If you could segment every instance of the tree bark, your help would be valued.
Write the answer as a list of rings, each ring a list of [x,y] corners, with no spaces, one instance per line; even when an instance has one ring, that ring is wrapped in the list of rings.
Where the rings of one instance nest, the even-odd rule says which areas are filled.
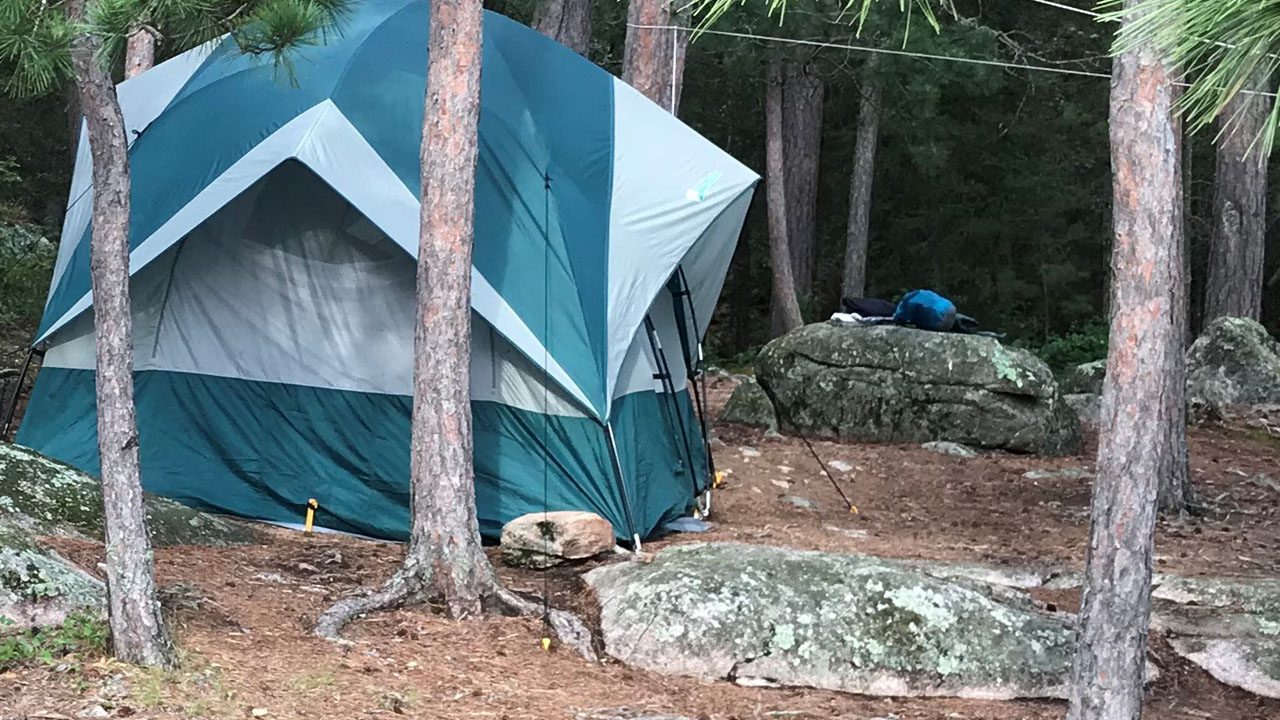
[[[781,61],[773,60],[769,66],[766,84],[765,112],[766,118],[766,190],[770,258],[772,270],[772,336],[777,337],[800,327],[803,323],[796,292],[788,234],[788,179],[784,160],[783,117],[783,71]]]
[[[1258,140],[1265,126],[1272,101],[1264,95],[1240,92],[1227,106],[1218,124],[1219,138],[1216,151],[1213,222],[1203,318],[1204,324],[1220,317],[1247,317],[1257,320],[1261,318],[1264,277],[1264,262],[1266,219],[1267,159]],[[1265,92],[1269,85],[1265,75],[1258,75],[1246,88],[1258,93]]]
[[[1100,437],[1079,638],[1069,712],[1071,720],[1137,720],[1141,715],[1147,646],[1154,533],[1160,478],[1169,472],[1172,428],[1179,420],[1173,404],[1181,401],[1183,352],[1178,315],[1185,312],[1182,302],[1180,143],[1173,114],[1174,88],[1169,70],[1149,48],[1137,48],[1114,59],[1110,117],[1115,229],[1110,346],[1102,400],[1102,427],[1109,429]]]
[[[855,155],[850,184],[849,209],[842,289],[842,295],[846,297],[864,297],[866,290],[866,272],[869,242],[869,227],[879,130],[882,108],[883,78],[879,72],[879,56],[872,53],[864,66],[861,87],[861,96],[855,144]]]
[[[675,115],[678,111],[689,32],[683,29],[668,29],[668,25],[687,28],[687,17],[674,11],[668,0],[629,0],[623,63],[623,80]]]
[[[793,61],[786,65],[783,100],[784,156],[788,197],[788,237],[797,292],[800,297],[807,297],[812,293],[817,250],[817,194],[821,154],[824,84],[803,62]]]
[[[141,28],[130,35],[127,39],[124,73],[126,79],[134,77],[152,68],[155,64],[156,44],[156,35],[148,28]]]
[[[588,54],[591,36],[591,0],[542,0],[535,9],[533,28],[584,56]]]
[[[432,6],[429,33],[429,60],[420,161],[422,188],[416,300],[414,391],[410,453],[411,519],[410,541],[403,565],[384,586],[368,596],[343,599],[319,617],[316,634],[334,638],[349,619],[362,613],[412,602],[439,601],[449,616],[456,619],[492,612],[544,614],[543,606],[515,595],[502,586],[481,547],[475,500],[469,370],[471,328],[470,285],[472,262],[475,177],[478,149],[483,10],[481,0],[436,0]],[[575,616],[546,608],[545,618],[564,641],[589,659],[595,659],[589,632]]]
[[[88,129],[94,181],[91,245],[91,281],[94,303],[97,423],[103,493],[109,621],[113,652],[119,659],[141,665],[172,667],[176,658],[156,594],[153,554],[148,533],[140,477],[137,427],[135,418],[129,276],[130,173],[125,128],[115,89],[105,68],[98,61],[99,40],[86,32],[73,38],[71,49],[75,80]],[[86,16],[84,0],[70,0],[67,11],[74,22],[82,22]]]

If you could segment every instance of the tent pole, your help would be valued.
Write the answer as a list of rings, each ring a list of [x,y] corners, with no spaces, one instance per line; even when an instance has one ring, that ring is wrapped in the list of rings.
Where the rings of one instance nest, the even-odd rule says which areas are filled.
[[[677,266],[677,276],[680,290],[678,295],[683,297],[681,305],[687,308],[692,326],[692,332],[696,345],[696,358],[691,358],[687,350],[688,337],[681,338],[686,350],[688,377],[693,393],[701,431],[708,467],[710,482],[714,483],[716,472],[715,464],[711,449],[709,427],[704,406],[706,389],[703,346],[699,331],[696,309],[693,303],[692,293],[682,266]]]
[[[11,437],[10,433],[19,398],[33,359],[37,352],[33,344],[28,350],[21,370],[19,374],[10,398],[10,402],[6,410],[3,426],[0,430],[0,440],[8,442]],[[39,352],[41,358],[45,353]]]
[[[606,422],[604,428],[611,461],[619,487],[620,495],[623,505],[623,510],[628,527],[628,531],[632,538],[635,553],[641,552],[641,540],[637,531],[634,517],[613,430],[610,423]]]
[[[659,338],[650,317],[646,316],[645,325],[658,367],[657,378],[661,381],[664,391],[668,396],[668,401],[671,406],[670,410],[675,419],[675,425],[672,429],[678,432],[690,475],[693,498],[695,502],[698,494],[698,485],[692,453],[688,440],[688,436],[680,408],[676,399],[674,381]]]

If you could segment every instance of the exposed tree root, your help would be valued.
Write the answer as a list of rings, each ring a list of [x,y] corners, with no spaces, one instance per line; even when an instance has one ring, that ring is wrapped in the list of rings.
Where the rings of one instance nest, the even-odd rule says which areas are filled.
[[[427,598],[423,590],[427,583],[416,573],[407,573],[401,569],[380,588],[366,595],[349,597],[335,603],[319,617],[314,632],[319,637],[332,640],[339,639],[342,628],[355,617],[379,610],[393,609],[417,602],[424,602]],[[573,649],[585,660],[595,662],[599,659],[594,648],[592,634],[578,615],[549,607],[546,611],[546,620],[562,644]],[[484,608],[489,612],[509,616],[542,616],[545,608],[540,604],[522,597],[503,586],[497,578],[492,577]]]

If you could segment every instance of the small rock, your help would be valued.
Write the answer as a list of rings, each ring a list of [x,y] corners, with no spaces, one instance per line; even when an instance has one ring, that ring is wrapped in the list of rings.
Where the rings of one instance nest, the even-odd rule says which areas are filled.
[[[1092,478],[1094,474],[1081,468],[1066,468],[1055,470],[1034,470],[1026,472],[1021,476],[1025,479],[1035,481],[1055,479],[1065,479],[1070,480]]]
[[[962,444],[946,441],[933,441],[922,444],[922,448],[929,451],[949,456],[969,459],[978,457],[978,453],[974,450]]]
[[[792,472],[795,468],[783,465],[778,466],[778,470],[784,474],[788,474]]]
[[[258,707],[251,709],[251,713],[252,717],[259,718],[264,717],[270,714],[269,710],[265,708]]]
[[[775,479],[770,481],[771,483],[780,488],[785,489],[789,489],[792,484],[784,480],[777,480]]]
[[[85,718],[105,718],[110,717],[110,713],[100,705],[95,705],[78,712],[76,717]]]
[[[802,509],[816,510],[818,507],[817,503],[807,498],[793,495],[782,496],[782,500],[790,504],[794,507]]]
[[[830,460],[827,464],[830,468],[839,472],[849,472],[853,470],[853,466],[849,463],[841,460]]]
[[[854,539],[862,539],[868,536],[867,530],[847,528],[841,528],[836,526],[828,525],[824,528],[829,531],[841,534]]]
[[[503,528],[500,542],[503,561],[512,566],[543,569],[557,565],[566,560],[582,559],[607,552],[615,546],[614,531],[609,521],[593,513],[574,511],[558,511],[545,513],[530,513],[510,521]]]
[[[740,454],[745,458],[755,458],[761,456],[761,452],[753,447],[744,446],[739,448]]]
[[[1101,395],[1090,393],[1080,393],[1063,395],[1063,400],[1074,412],[1082,426],[1094,428],[1100,425],[1101,417]]]
[[[1260,473],[1249,479],[1249,482],[1260,487],[1266,488],[1280,493],[1280,483],[1273,479],[1268,475],[1264,473]]]

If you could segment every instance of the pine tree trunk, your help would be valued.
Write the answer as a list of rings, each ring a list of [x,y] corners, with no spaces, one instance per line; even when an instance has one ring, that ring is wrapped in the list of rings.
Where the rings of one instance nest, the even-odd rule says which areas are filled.
[[[591,0],[542,0],[535,10],[533,28],[584,56],[588,54],[591,36]]]
[[[334,638],[349,619],[364,612],[415,602],[439,601],[451,618],[466,618],[488,612],[543,614],[562,640],[588,659],[595,659],[590,634],[577,618],[519,597],[502,586],[482,549],[476,510],[470,394],[471,280],[475,181],[478,147],[483,6],[481,0],[434,0],[429,23],[429,59],[420,160],[422,188],[416,300],[414,391],[410,452],[411,521],[410,540],[403,566],[384,586],[370,595],[342,600],[319,617],[316,634]]]
[[[1139,48],[1113,60],[1111,127],[1114,203],[1113,294],[1109,354],[1102,400],[1102,425],[1091,513],[1091,531],[1069,718],[1073,720],[1137,720],[1141,716],[1147,647],[1153,545],[1160,478],[1169,472],[1172,425],[1179,423],[1171,385],[1182,381],[1180,320],[1182,291],[1181,236],[1180,142],[1173,116],[1174,89],[1169,71],[1149,49]]]
[[[130,35],[127,39],[125,62],[124,70],[126,79],[134,77],[152,68],[155,64],[156,44],[156,37],[150,29],[142,28]]]
[[[1205,324],[1219,317],[1245,317],[1260,320],[1262,307],[1266,221],[1267,159],[1259,140],[1269,113],[1272,100],[1263,95],[1241,92],[1228,104],[1219,121],[1215,171],[1213,228],[1211,238],[1203,320]],[[1269,84],[1264,76],[1258,76],[1247,86],[1250,91],[1265,92]]]
[[[793,60],[786,65],[783,100],[784,156],[788,205],[788,236],[797,295],[806,298],[812,293],[817,252],[817,196],[821,151],[824,87],[822,79],[812,73],[805,63]]]
[[[788,181],[784,156],[783,124],[784,120],[783,97],[784,76],[781,61],[775,59],[770,63],[766,85],[766,189],[770,258],[772,270],[772,337],[777,337],[797,328],[803,324],[796,293],[788,234]]]
[[[850,184],[849,209],[842,288],[843,297],[864,297],[866,290],[866,273],[869,243],[869,227],[875,169],[875,160],[879,136],[879,127],[882,110],[883,78],[878,71],[879,55],[872,54],[865,63],[861,87],[861,96],[855,144],[855,155]]]
[[[99,42],[87,33],[74,38],[71,49],[76,85],[88,128],[94,183],[91,246],[91,275],[95,326],[97,423],[104,504],[107,585],[112,649],[118,659],[141,665],[172,666],[176,656],[156,596],[153,554],[148,533],[141,486],[132,374],[133,366],[129,282],[130,175],[124,122],[111,79],[97,57]],[[82,22],[86,14],[83,0],[73,0],[68,5],[73,20]]]
[[[685,30],[668,29],[668,26],[687,27],[687,18],[674,12],[671,4],[666,0],[629,0],[623,63],[623,80],[674,114],[678,111],[689,32]]]

